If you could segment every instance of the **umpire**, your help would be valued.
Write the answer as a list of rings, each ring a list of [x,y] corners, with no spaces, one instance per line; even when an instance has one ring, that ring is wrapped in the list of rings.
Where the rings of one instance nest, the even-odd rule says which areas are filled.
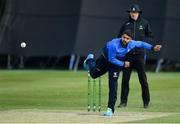
[[[145,68],[145,55],[146,57],[145,50],[142,48],[136,48],[126,55],[126,61],[129,61],[130,63],[130,67],[123,70],[122,84],[121,89],[121,99],[120,103],[118,107],[126,107],[127,105],[129,90],[129,82],[132,70],[133,69],[135,69],[138,74],[139,81],[141,85],[142,93],[143,107],[146,108],[148,107],[150,101],[150,97],[149,88],[146,75]],[[127,11],[128,12],[130,16],[129,17],[122,26],[118,35],[119,38],[121,36],[123,31],[129,29],[133,31],[133,40],[146,41],[151,41],[153,36],[152,33],[150,26],[148,22],[148,21],[141,17],[142,12],[139,6],[140,5],[134,4],[133,3]]]

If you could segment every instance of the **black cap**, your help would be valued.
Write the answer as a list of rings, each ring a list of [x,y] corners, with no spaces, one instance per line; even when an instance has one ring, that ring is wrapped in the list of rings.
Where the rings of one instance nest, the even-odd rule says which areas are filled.
[[[128,14],[130,12],[137,12],[142,13],[141,9],[140,9],[139,5],[135,4],[132,4],[128,10],[127,9]]]
[[[128,29],[126,30],[124,30],[122,34],[122,35],[125,34],[132,38],[133,38],[133,34],[132,30]]]

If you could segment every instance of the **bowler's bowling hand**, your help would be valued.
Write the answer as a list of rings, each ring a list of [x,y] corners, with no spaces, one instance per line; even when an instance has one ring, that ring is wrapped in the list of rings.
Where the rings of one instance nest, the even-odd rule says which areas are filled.
[[[156,53],[157,52],[161,50],[162,45],[155,45],[153,49]]]
[[[129,61],[125,61],[124,64],[124,66],[125,68],[130,67],[130,62]]]

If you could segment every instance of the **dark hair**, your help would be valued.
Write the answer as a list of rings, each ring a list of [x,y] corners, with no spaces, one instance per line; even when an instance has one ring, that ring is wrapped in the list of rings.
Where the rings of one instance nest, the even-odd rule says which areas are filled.
[[[129,29],[125,30],[124,30],[122,34],[122,35],[125,34],[132,38],[133,38],[133,32]]]

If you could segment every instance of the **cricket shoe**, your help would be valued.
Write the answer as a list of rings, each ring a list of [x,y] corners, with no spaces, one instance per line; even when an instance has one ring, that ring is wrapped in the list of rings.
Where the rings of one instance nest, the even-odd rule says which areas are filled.
[[[102,115],[110,117],[113,116],[113,113],[111,108],[106,109],[108,110]]]
[[[93,59],[94,59],[94,55],[92,54],[88,54],[87,58],[85,59],[83,65],[86,70],[89,70],[88,60]]]
[[[127,103],[120,103],[118,106],[118,108],[122,108],[127,106]]]
[[[149,107],[149,103],[147,103],[142,106],[146,109]]]

